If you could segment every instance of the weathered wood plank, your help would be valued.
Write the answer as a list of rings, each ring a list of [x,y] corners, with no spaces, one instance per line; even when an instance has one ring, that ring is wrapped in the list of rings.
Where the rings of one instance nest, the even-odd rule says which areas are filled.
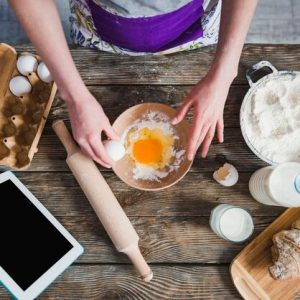
[[[208,173],[188,173],[182,181],[172,187],[161,191],[153,192],[140,191],[129,187],[110,172],[105,172],[104,176],[128,216],[209,216],[212,208],[221,203],[225,203],[242,206],[247,209],[255,216],[277,216],[282,210],[282,208],[267,206],[262,205],[251,198],[248,189],[248,183],[251,173],[241,173],[239,182],[233,187],[229,188],[221,186],[212,179],[212,174]],[[19,178],[55,216],[66,216],[75,217],[82,216],[88,218],[94,214],[83,193],[71,173],[26,172],[17,172]]]
[[[253,171],[265,164],[257,158],[248,148],[243,140],[239,127],[239,114],[240,104],[248,87],[235,87],[231,88],[224,115],[225,121],[225,142],[222,144],[215,143],[211,148],[208,157],[204,160],[199,157],[196,159],[192,171],[212,171],[219,167],[222,156],[225,156],[242,171]],[[183,95],[187,93],[191,86],[147,86],[143,87],[139,86],[130,87],[118,86],[110,86],[98,87],[92,86],[91,90],[102,103],[107,114],[112,122],[123,111],[130,106],[143,101],[150,101],[159,99],[175,108],[179,107]],[[66,153],[51,127],[51,123],[54,119],[59,118],[65,119],[69,123],[66,107],[58,98],[53,107],[39,145],[39,151],[35,156],[30,170],[35,171],[64,171],[69,170],[64,162]],[[124,101],[124,95],[128,95],[128,100]],[[191,120],[191,114],[189,114],[189,120]]]
[[[140,103],[151,102],[158,102],[166,104],[176,109],[179,109],[185,97],[193,87],[192,85],[188,86],[154,86],[148,85],[146,86],[89,86],[90,90],[103,107],[107,115],[112,122],[123,112],[128,108]],[[229,93],[224,112],[224,122],[226,127],[240,127],[239,116],[241,104],[245,95],[249,88],[248,86],[232,86]],[[50,121],[57,118],[69,119],[67,109],[62,100],[57,97],[49,116]],[[192,111],[188,115],[188,120],[192,121]]]
[[[239,128],[226,128],[224,133],[225,137],[224,143],[221,144],[214,140],[207,157],[208,158],[202,159],[198,154],[196,157],[191,172],[202,172],[207,171],[211,172],[218,168],[225,159],[232,163],[241,171],[253,171],[267,164],[265,163],[255,156],[245,143]],[[34,159],[30,170],[47,171],[66,171],[68,168],[65,162],[66,154],[65,150],[58,139],[53,133],[51,128],[48,127],[48,131],[44,133],[39,146],[40,152],[37,153]],[[100,167],[101,171],[105,168]]]
[[[219,264],[230,263],[235,256],[244,248],[247,243],[239,244],[231,243],[223,240],[213,233],[209,226],[209,217],[130,217],[131,222],[137,231],[140,237],[140,248],[147,262],[152,263],[166,263],[170,264],[185,263],[195,264],[199,263],[208,264]],[[123,254],[117,252],[95,214],[87,214],[87,217],[66,217],[60,216],[58,219],[84,247],[85,252],[79,259],[79,263],[129,263],[128,258]],[[255,232],[251,239],[252,239],[274,220],[275,217],[254,217],[255,228]]]
[[[82,48],[78,47],[71,50],[75,62],[86,84],[91,85],[95,85],[126,84],[130,85],[137,84],[156,84],[160,85],[169,84],[175,85],[186,84],[194,84],[207,73],[209,68],[215,51],[215,47],[206,47],[193,51],[183,52],[165,56],[144,56],[134,57],[111,54]],[[246,84],[245,73],[246,69],[261,60],[269,60],[279,69],[300,70],[300,45],[257,45],[249,44],[244,46],[243,52],[240,63],[238,75],[234,82],[236,84]],[[17,46],[17,51],[25,51],[34,52],[34,49],[29,45]]]
[[[232,87],[225,110],[225,140],[223,144],[214,143],[210,150],[208,157],[204,160],[198,156],[191,171],[212,171],[219,167],[223,156],[224,156],[234,164],[242,171],[252,171],[266,164],[259,159],[249,150],[244,141],[239,128],[239,112],[240,104],[247,89],[244,87]],[[118,86],[102,87],[94,87],[90,88],[95,95],[103,104],[105,111],[112,121],[123,111],[130,106],[143,101],[151,101],[152,97],[159,99],[166,99],[165,103],[177,108],[184,94],[186,94],[190,87],[178,86],[164,86],[154,87],[148,86],[144,88],[135,86],[134,88]],[[66,154],[60,142],[54,133],[50,125],[53,120],[57,118],[65,119],[69,123],[66,107],[58,98],[53,107],[47,124],[42,136],[39,146],[39,151],[35,156],[30,170],[35,171],[66,171],[68,169],[64,161]],[[129,101],[122,101],[124,94],[128,94]],[[191,113],[188,118],[191,120]],[[233,126],[237,128],[229,128]]]
[[[131,265],[92,265],[78,266],[71,267],[50,286],[38,299],[88,300],[113,299],[143,300],[172,299],[176,300],[197,299],[240,299],[231,281],[227,266],[159,266],[153,265],[154,278],[150,283],[146,283],[141,280],[133,269]],[[0,288],[0,298],[5,300],[9,298],[3,288]]]
[[[215,140],[210,148],[207,158],[203,159],[197,154],[190,172],[211,172],[220,167],[225,160],[229,161],[238,168],[239,172],[252,172],[261,167],[265,166],[266,164],[254,155],[245,143],[239,128],[226,128],[224,133],[225,135],[225,141],[221,144],[216,141]],[[69,171],[69,170],[65,162],[66,154],[65,150],[50,126],[50,122],[48,122],[38,146],[39,150],[37,154],[35,155],[31,166],[28,170],[31,171]],[[106,171],[108,170],[100,166],[101,171]],[[6,169],[0,166],[0,172]]]

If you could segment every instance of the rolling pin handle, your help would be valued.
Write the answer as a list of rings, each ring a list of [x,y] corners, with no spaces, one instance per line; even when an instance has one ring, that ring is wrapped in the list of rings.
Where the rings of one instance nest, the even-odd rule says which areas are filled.
[[[138,245],[134,245],[122,251],[121,252],[125,253],[129,258],[137,270],[140,274],[142,278],[145,282],[149,282],[151,281],[153,277],[153,273],[149,266],[146,262],[139,249]]]
[[[70,156],[75,153],[79,151],[79,149],[75,143],[74,142],[72,137],[63,120],[56,120],[52,123],[52,127],[55,132],[61,141],[65,148],[68,154],[68,156]]]

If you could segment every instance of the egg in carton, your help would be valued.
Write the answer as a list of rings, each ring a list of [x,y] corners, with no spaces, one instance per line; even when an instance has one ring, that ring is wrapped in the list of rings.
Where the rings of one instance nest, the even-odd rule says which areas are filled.
[[[0,164],[16,169],[24,169],[29,167],[34,155],[38,150],[37,146],[47,119],[52,104],[57,90],[57,88],[46,66],[41,60],[39,56],[28,53],[23,53],[17,54],[16,50],[7,44],[0,44]]]

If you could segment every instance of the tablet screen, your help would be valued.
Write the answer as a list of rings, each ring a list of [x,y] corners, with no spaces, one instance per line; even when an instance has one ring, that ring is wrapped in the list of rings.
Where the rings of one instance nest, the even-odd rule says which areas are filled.
[[[28,288],[51,267],[73,248],[73,246],[32,203],[19,189],[10,179],[0,184],[0,244],[0,265],[9,275],[24,291]]]

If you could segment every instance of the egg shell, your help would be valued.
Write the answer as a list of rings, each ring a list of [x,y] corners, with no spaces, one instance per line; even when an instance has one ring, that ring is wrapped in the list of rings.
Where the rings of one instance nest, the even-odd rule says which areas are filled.
[[[10,91],[16,96],[19,97],[24,94],[30,93],[32,89],[32,87],[30,83],[25,77],[21,76],[16,76],[10,80],[9,87]]]
[[[34,56],[30,55],[23,55],[19,57],[17,61],[17,68],[20,73],[25,76],[29,75],[28,74],[36,71],[38,66],[38,62],[36,58]]]
[[[228,163],[225,163],[220,169],[216,170],[213,174],[213,178],[219,183],[224,186],[228,186],[227,187],[235,185],[237,182],[239,177],[237,169],[232,165]],[[227,176],[226,174],[225,178],[221,178],[218,173],[219,170],[223,168],[225,168],[225,171],[227,171]]]
[[[39,77],[43,82],[49,83],[54,80],[53,79],[53,78],[49,70],[45,64],[46,63],[42,62],[38,65],[37,72],[37,73]]]
[[[125,148],[123,144],[121,142],[113,140],[107,140],[103,142],[104,147],[106,151],[109,156],[113,161],[117,161],[123,158],[125,154]]]

